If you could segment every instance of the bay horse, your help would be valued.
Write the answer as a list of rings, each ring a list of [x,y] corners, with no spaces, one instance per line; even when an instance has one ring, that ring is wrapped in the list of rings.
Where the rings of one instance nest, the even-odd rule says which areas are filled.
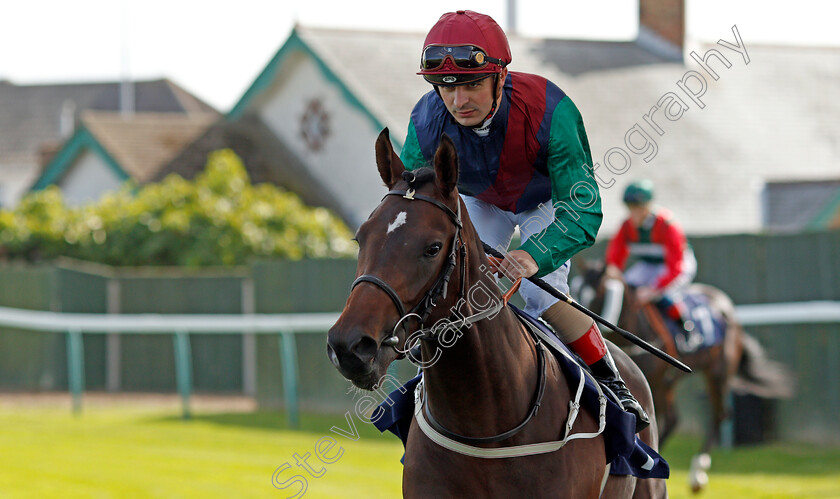
[[[389,192],[355,235],[359,246],[357,276],[341,315],[328,334],[327,354],[340,373],[359,389],[374,390],[384,378],[389,365],[408,351],[406,323],[455,324],[454,339],[441,349],[444,342],[421,341],[423,363],[422,397],[428,417],[412,419],[404,456],[403,493],[406,498],[521,497],[617,498],[634,497],[666,497],[665,480],[608,475],[598,415],[569,408],[575,396],[553,355],[544,355],[542,344],[536,343],[509,306],[500,307],[501,293],[457,189],[459,160],[452,141],[444,135],[434,157],[433,165],[407,174],[384,128],[375,143],[377,169]],[[465,455],[440,445],[428,437],[419,425],[432,420],[451,435],[480,442],[480,451],[495,452],[518,446],[554,441],[563,436],[568,417],[573,414],[571,433],[592,434],[593,438],[570,439],[561,449],[546,453],[494,459]],[[642,372],[613,344],[610,348],[626,382],[645,409],[653,416],[653,399]],[[639,437],[656,451],[659,444],[654,421]]]
[[[699,492],[708,482],[707,472],[711,465],[710,452],[720,440],[722,423],[731,417],[731,394],[733,390],[768,398],[784,398],[792,395],[792,378],[786,367],[767,358],[758,340],[747,334],[737,319],[733,302],[723,291],[710,285],[695,283],[688,288],[687,292],[705,297],[713,312],[723,318],[725,325],[723,342],[708,348],[700,348],[690,353],[679,352],[674,341],[668,337],[667,327],[653,305],[640,305],[634,290],[622,281],[605,277],[605,265],[601,262],[589,262],[577,265],[583,273],[573,279],[572,291],[582,304],[623,328],[632,331],[648,342],[666,351],[703,375],[710,408],[710,417],[700,451],[692,459],[689,471],[689,485],[694,492]],[[659,442],[662,446],[676,429],[679,419],[676,403],[676,388],[684,373],[668,368],[649,353],[618,338],[615,342],[630,355],[646,376],[652,391],[659,423]]]

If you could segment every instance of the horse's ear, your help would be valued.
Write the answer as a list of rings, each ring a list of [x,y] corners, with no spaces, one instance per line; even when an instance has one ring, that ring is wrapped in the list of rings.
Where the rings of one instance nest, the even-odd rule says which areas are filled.
[[[434,165],[436,176],[436,185],[445,196],[449,196],[453,192],[457,185],[458,179],[458,161],[457,152],[451,139],[444,133],[441,138],[440,144],[436,152],[434,160]]]
[[[384,183],[390,190],[400,179],[405,168],[399,157],[394,151],[390,140],[388,127],[386,127],[380,133],[375,144],[375,152],[377,168]]]

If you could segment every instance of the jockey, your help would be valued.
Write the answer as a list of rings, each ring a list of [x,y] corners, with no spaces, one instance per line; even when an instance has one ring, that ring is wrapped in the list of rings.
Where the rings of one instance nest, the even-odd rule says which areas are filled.
[[[470,217],[483,241],[507,255],[498,271],[513,280],[537,275],[564,293],[568,293],[569,258],[593,243],[602,219],[601,202],[593,175],[591,155],[581,115],[571,99],[553,83],[537,75],[507,71],[512,58],[506,35],[491,17],[471,11],[445,13],[429,32],[424,43],[419,74],[434,86],[413,108],[401,159],[409,170],[429,165],[444,132],[453,140],[459,155],[459,190]],[[624,409],[636,415],[638,432],[649,424],[649,417],[625,385],[594,320],[544,292],[524,279],[519,290],[525,301],[525,311],[551,325],[561,339],[590,366],[594,375],[617,395]],[[506,252],[518,225],[523,243],[519,248]]]
[[[641,304],[654,303],[664,315],[680,324],[688,334],[695,329],[681,298],[682,293],[696,275],[697,265],[693,252],[682,230],[667,210],[652,207],[653,185],[650,181],[642,180],[631,184],[626,188],[623,200],[631,214],[609,243],[606,252],[606,277],[621,279],[623,269],[629,256],[639,257],[638,261],[629,268],[623,276],[626,283],[637,288],[637,297]]]

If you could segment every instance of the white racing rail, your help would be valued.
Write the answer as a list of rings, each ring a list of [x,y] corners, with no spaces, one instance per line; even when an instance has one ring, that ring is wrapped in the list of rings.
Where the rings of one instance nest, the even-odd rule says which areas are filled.
[[[802,302],[767,304],[757,304],[736,306],[736,313],[740,323],[744,325],[806,324],[817,323],[840,323],[840,302],[832,301],[813,301],[811,302]]]
[[[84,367],[82,333],[118,334],[172,334],[174,339],[177,384],[182,400],[184,419],[189,417],[189,398],[192,391],[190,333],[213,334],[274,334],[279,336],[284,397],[290,423],[294,428],[299,422],[297,351],[294,334],[309,333],[324,333],[338,320],[339,313],[293,314],[97,314],[60,313],[0,307],[0,327],[46,332],[65,333],[67,337],[68,377],[74,412],[81,411],[81,397],[84,390]],[[736,307],[738,318],[743,325],[763,325],[825,323],[840,323],[840,302],[831,301],[742,305]]]
[[[190,418],[189,399],[192,390],[192,369],[189,333],[212,334],[278,334],[283,378],[284,397],[291,427],[296,427],[299,421],[297,352],[295,334],[304,333],[325,333],[338,319],[339,313],[293,314],[188,314],[92,314],[47,312],[0,307],[0,327],[46,332],[65,333],[67,337],[68,375],[69,386],[73,401],[73,410],[77,413],[81,411],[81,397],[84,390],[84,367],[82,333],[118,334],[172,334],[174,339],[177,386],[182,399],[183,418]]]

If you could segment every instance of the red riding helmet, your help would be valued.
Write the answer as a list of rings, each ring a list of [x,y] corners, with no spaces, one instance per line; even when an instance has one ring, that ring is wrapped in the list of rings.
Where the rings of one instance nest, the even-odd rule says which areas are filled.
[[[492,74],[497,74],[513,60],[506,35],[496,22],[489,16],[471,11],[460,10],[444,14],[432,28],[426,37],[421,58],[421,70],[418,74],[423,75],[428,82],[437,85],[461,85],[482,79]]]

